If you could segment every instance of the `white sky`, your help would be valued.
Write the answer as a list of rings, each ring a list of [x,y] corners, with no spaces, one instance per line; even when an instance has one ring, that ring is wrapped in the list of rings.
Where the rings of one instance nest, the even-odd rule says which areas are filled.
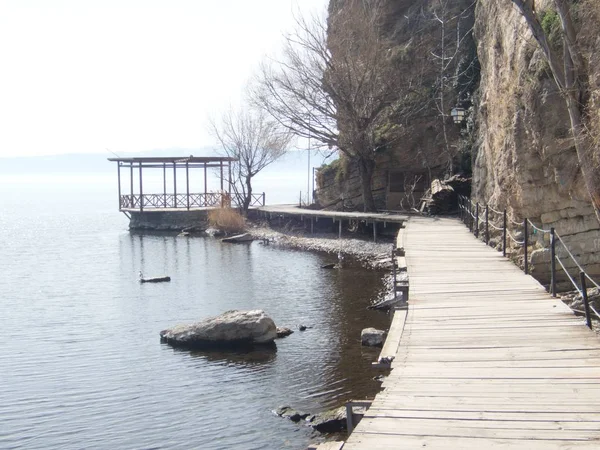
[[[246,83],[263,57],[277,52],[281,45],[281,35],[293,28],[293,14],[299,10],[304,14],[325,12],[328,0],[0,0],[0,156],[26,156],[71,153],[102,153],[108,148],[117,153],[175,147],[200,148],[214,143],[206,128],[208,115],[216,114],[239,101]]]

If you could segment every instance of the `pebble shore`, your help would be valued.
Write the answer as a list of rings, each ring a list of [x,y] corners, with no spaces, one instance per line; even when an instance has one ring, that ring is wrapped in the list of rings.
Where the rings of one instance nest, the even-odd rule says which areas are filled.
[[[249,227],[248,232],[256,239],[268,240],[270,245],[276,245],[281,247],[312,251],[318,251],[336,254],[341,253],[344,257],[348,256],[360,262],[363,266],[374,269],[389,269],[391,265],[391,256],[392,244],[388,242],[380,243],[354,238],[344,238],[340,239],[334,233],[317,233],[310,235],[297,232],[280,232],[267,227],[259,226]]]

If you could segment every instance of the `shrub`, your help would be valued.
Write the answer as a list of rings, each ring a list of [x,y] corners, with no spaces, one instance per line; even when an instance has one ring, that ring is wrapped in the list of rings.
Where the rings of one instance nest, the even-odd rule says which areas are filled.
[[[245,222],[244,217],[235,209],[226,207],[210,210],[208,216],[209,225],[227,233],[238,233],[244,231],[245,227]]]

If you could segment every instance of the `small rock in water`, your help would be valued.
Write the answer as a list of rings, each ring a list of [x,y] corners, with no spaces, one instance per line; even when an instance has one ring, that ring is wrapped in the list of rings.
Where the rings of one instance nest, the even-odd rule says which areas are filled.
[[[307,330],[308,327],[304,325],[299,325],[299,328],[298,326],[299,331],[303,331]]]
[[[383,357],[378,360],[378,363],[383,364],[391,364],[394,359],[394,356],[390,356],[386,357]]]
[[[342,406],[333,410],[327,411],[323,413],[315,415],[309,425],[320,432],[338,432],[347,429],[346,410],[345,406]]]
[[[362,345],[367,346],[372,346],[376,347],[378,346],[382,346],[385,339],[386,331],[380,330],[373,328],[364,328],[361,333],[361,341]]]
[[[297,411],[289,406],[281,406],[274,411],[278,416],[286,418],[294,422],[299,422],[299,421],[307,418],[311,414]]]
[[[281,338],[286,337],[292,334],[293,332],[294,331],[289,328],[285,327],[277,327],[276,332],[277,330],[277,338]]]

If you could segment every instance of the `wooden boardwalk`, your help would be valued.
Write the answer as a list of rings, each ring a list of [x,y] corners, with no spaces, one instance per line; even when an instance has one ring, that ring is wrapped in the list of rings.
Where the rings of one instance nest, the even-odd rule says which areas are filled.
[[[409,309],[391,373],[365,416],[343,446],[344,450],[370,449],[450,449],[454,450],[507,449],[600,449],[600,340],[561,301],[554,299],[531,277],[527,276],[501,254],[475,239],[458,220],[413,217],[408,222],[404,240],[410,285]]]
[[[373,213],[351,212],[320,210],[315,210],[300,208],[294,205],[270,205],[256,208],[258,210],[267,213],[285,215],[303,216],[307,218],[326,218],[336,220],[361,220],[369,222],[377,222],[382,223],[386,222],[395,223],[404,223],[410,217],[406,214],[392,213]]]

